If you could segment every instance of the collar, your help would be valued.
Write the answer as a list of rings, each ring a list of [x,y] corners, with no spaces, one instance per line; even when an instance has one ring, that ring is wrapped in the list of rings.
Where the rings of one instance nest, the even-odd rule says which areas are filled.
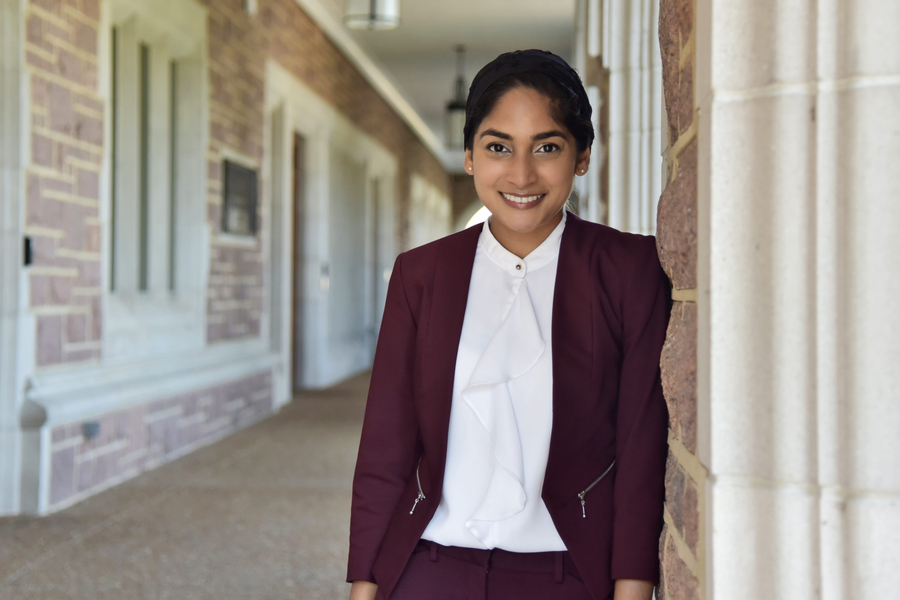
[[[489,224],[491,219],[487,219],[484,223],[480,239],[480,244],[486,255],[501,268],[513,276],[523,278],[528,272],[536,270],[556,260],[559,254],[560,244],[567,217],[567,211],[563,208],[561,221],[542,243],[524,258],[520,258],[501,245],[492,234]]]

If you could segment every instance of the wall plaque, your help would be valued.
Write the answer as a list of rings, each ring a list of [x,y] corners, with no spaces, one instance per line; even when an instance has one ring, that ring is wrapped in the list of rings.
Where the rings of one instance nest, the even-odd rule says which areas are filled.
[[[225,159],[224,164],[224,179],[222,225],[223,232],[241,235],[255,235],[257,227],[258,176],[256,171],[232,162]]]

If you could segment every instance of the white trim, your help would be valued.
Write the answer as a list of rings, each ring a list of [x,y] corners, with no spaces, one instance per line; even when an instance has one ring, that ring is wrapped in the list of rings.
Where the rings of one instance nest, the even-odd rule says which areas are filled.
[[[448,172],[456,172],[458,157],[452,153],[448,153],[437,137],[425,123],[409,102],[386,74],[384,69],[363,50],[328,9],[318,0],[295,0],[298,4],[321,29],[389,105],[410,127],[420,140]]]
[[[32,380],[32,386],[26,394],[27,400],[40,406],[47,413],[44,428],[49,429],[56,425],[78,421],[177,395],[218,386],[274,367],[280,358],[266,351],[262,342],[255,340],[251,342],[218,345],[192,357],[175,357],[110,368],[100,367],[44,376],[37,375]]]
[[[265,210],[274,217],[264,221],[265,227],[277,224],[281,229],[266,229],[264,250],[272,259],[266,294],[272,348],[282,357],[286,370],[275,385],[278,389],[289,390],[291,374],[291,324],[293,268],[293,247],[292,142],[294,131],[303,136],[306,142],[304,203],[302,286],[303,293],[301,323],[304,362],[299,386],[310,388],[326,387],[366,367],[371,361],[370,339],[365,344],[368,349],[358,348],[357,356],[349,362],[338,356],[328,327],[331,308],[329,298],[331,261],[335,260],[330,243],[331,158],[335,150],[343,153],[365,170],[366,196],[360,207],[360,214],[367,226],[366,265],[373,261],[373,239],[370,235],[375,222],[371,180],[378,180],[385,201],[379,204],[379,273],[390,269],[395,255],[393,220],[397,158],[274,61],[268,61],[266,68],[266,146],[273,162],[264,166],[263,172],[272,177],[265,196]],[[366,328],[374,331],[378,321],[379,298],[386,290],[384,284],[370,274],[366,278],[365,310],[367,315]]]
[[[28,156],[26,137],[22,130],[30,120],[29,88],[24,70],[24,20],[21,0],[1,0],[0,5],[0,111],[0,128],[4,132],[0,139],[0,515],[19,512],[21,440],[18,422],[18,409],[21,399],[22,370],[26,361],[21,360],[22,345],[30,348],[32,344],[20,344],[25,331],[22,314],[23,296],[26,292],[27,272],[21,267],[22,249],[24,181],[22,160]]]

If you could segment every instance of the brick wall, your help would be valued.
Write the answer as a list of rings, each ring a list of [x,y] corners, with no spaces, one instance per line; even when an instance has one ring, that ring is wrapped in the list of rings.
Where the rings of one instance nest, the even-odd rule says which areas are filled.
[[[398,158],[396,209],[399,247],[405,249],[409,243],[410,180],[412,173],[419,173],[450,197],[450,180],[442,166],[406,124],[293,0],[261,0],[256,17],[244,12],[244,0],[209,0],[204,2],[209,12],[210,134],[208,177],[208,219],[215,232],[221,227],[221,170],[222,150],[228,148],[261,163],[263,152],[265,62],[270,56]],[[213,247],[209,287],[207,340],[213,342],[258,335],[260,327],[264,260],[258,240],[254,248],[234,247],[219,243]]]
[[[271,375],[267,372],[236,381],[106,414],[99,418],[99,435],[89,441],[83,436],[81,422],[56,426],[52,429],[50,511],[57,509],[236,431],[268,415],[272,408]]]
[[[99,187],[100,167],[103,150],[103,106],[97,95],[97,51],[99,8],[96,0],[33,0],[27,4],[25,11],[26,38],[25,43],[26,71],[31,93],[30,161],[26,169],[25,234],[34,241],[34,262],[29,271],[30,305],[37,322],[36,363],[39,368],[99,359],[102,322],[101,313]]]
[[[666,111],[668,119],[667,179],[658,207],[657,242],[662,264],[673,283],[673,307],[661,362],[663,387],[670,415],[669,454],[667,462],[665,524],[660,540],[661,582],[657,597],[661,600],[699,600],[704,597],[705,565],[704,532],[704,503],[707,469],[698,459],[697,448],[697,148],[698,113],[695,108],[694,87],[695,45],[695,12],[693,0],[661,0],[659,26]]]

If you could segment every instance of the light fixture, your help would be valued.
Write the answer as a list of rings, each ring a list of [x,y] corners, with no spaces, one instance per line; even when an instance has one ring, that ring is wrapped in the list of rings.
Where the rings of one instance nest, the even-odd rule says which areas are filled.
[[[466,114],[466,95],[464,71],[465,47],[461,45],[456,47],[457,57],[457,77],[455,83],[455,97],[447,103],[446,112],[446,145],[452,149],[462,149],[464,145],[464,129]]]
[[[399,26],[400,20],[400,0],[346,0],[346,13],[343,21],[346,26],[353,29],[386,30],[393,29]]]

